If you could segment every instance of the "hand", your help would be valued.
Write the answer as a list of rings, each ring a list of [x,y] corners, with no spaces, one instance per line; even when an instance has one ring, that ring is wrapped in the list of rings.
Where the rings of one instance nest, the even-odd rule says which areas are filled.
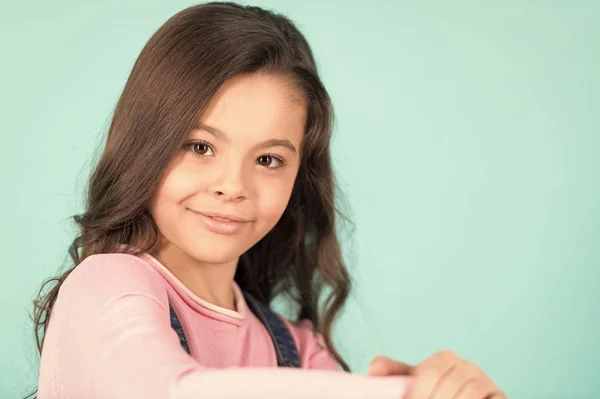
[[[413,399],[506,399],[506,396],[476,364],[462,359],[450,351],[442,351],[419,363],[416,367],[381,356],[376,356],[372,361],[369,368],[369,375],[376,376],[403,375],[411,375],[415,377],[408,398]]]

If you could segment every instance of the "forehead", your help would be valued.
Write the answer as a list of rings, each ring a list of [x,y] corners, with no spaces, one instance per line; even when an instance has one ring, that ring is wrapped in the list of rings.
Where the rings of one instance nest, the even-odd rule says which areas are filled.
[[[200,122],[215,127],[224,132],[233,140],[261,140],[275,138],[285,138],[299,143],[303,137],[306,120],[307,104],[301,92],[292,82],[285,78],[277,75],[261,73],[254,73],[233,78],[224,84],[212,99],[202,116]]]

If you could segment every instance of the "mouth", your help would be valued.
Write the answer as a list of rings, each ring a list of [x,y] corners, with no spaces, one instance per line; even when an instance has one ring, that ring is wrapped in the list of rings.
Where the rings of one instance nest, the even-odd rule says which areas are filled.
[[[234,234],[238,232],[250,222],[250,220],[245,218],[234,215],[216,213],[212,212],[202,212],[189,209],[195,217],[204,227],[213,232],[219,234]]]

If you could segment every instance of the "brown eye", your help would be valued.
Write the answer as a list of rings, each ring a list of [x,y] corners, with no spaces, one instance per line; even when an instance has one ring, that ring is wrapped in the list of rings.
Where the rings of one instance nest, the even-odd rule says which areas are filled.
[[[262,166],[272,169],[274,169],[282,166],[284,162],[283,161],[283,160],[277,157],[270,155],[262,155],[257,159],[257,163]]]
[[[269,166],[272,160],[272,157],[267,155],[265,155],[258,158],[258,163],[263,166]]]
[[[210,145],[206,143],[202,142],[193,142],[185,145],[185,148],[189,151],[191,151],[194,155],[203,156],[209,156],[213,155],[213,151]]]
[[[193,151],[198,154],[200,155],[204,155],[205,154],[210,150],[208,146],[206,144],[200,143],[195,143],[193,146]]]

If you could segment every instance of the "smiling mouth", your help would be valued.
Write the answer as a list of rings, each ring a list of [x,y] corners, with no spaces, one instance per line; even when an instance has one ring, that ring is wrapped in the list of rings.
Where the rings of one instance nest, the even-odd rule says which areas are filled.
[[[219,214],[210,212],[201,212],[189,209],[192,213],[201,224],[210,231],[215,233],[228,235],[237,233],[250,222],[250,220],[232,215]]]

